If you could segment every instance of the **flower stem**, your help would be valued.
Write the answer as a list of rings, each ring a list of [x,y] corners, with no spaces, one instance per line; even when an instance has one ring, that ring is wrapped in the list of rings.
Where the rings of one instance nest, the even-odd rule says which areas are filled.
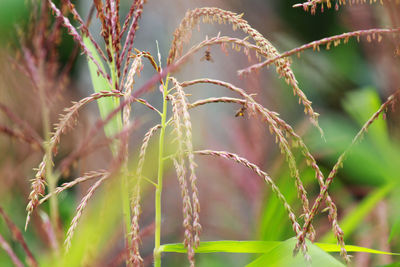
[[[158,173],[157,186],[155,194],[155,237],[154,260],[154,267],[161,267],[161,254],[160,250],[161,240],[161,200],[163,184],[162,185],[163,180],[164,162],[164,145],[166,124],[167,112],[167,105],[168,85],[168,81],[169,75],[167,75],[166,80],[163,87],[163,110],[161,118],[161,130],[159,142],[158,168]]]

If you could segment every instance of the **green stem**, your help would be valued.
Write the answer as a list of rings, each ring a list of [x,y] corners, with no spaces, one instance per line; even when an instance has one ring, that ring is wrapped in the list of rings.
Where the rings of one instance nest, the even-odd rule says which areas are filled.
[[[130,233],[131,219],[130,198],[129,191],[130,185],[129,187],[128,174],[126,167],[121,173],[122,177],[121,187],[122,209],[123,214],[124,230],[125,235],[126,249],[130,248],[131,240],[129,233]],[[118,77],[114,50],[112,46],[112,40],[110,35],[109,42],[109,46],[110,52],[112,56],[112,60],[110,64],[112,83],[111,88],[115,90],[118,88],[113,88],[115,86],[119,83],[119,77]],[[114,157],[117,157],[119,144],[117,140],[111,145],[111,149],[113,153]],[[119,132],[123,130],[123,123],[119,114],[117,118],[118,126],[116,132]],[[119,104],[119,99],[113,98],[114,103],[113,107],[117,107]],[[129,260],[129,256],[126,260],[126,265],[130,267]]]
[[[52,148],[50,147],[51,131],[50,112],[46,99],[45,87],[43,86],[39,86],[40,90],[39,93],[42,106],[42,123],[44,139],[44,147],[46,156],[45,169],[45,175],[48,186],[49,193],[53,195],[49,198],[50,206],[50,221],[56,235],[56,241],[60,237],[59,226],[58,200],[56,194],[52,194],[57,186],[58,176],[53,173]]]
[[[157,186],[155,194],[155,236],[154,259],[154,267],[161,267],[161,253],[160,249],[161,241],[161,200],[163,184],[164,159],[164,147],[165,135],[167,112],[167,103],[168,85],[168,81],[169,75],[167,75],[165,83],[163,89],[163,110],[161,118],[161,130],[159,142],[158,168],[158,179]]]
[[[43,123],[43,127],[45,143],[46,163],[46,177],[49,188],[49,194],[53,193],[56,187],[57,183],[57,177],[53,176],[53,172],[52,153],[51,148],[49,145],[50,137],[51,139],[50,132],[50,118],[49,111],[47,107],[43,107],[42,115]],[[50,214],[51,222],[54,228],[56,233],[58,232],[58,216],[59,218],[58,209],[58,200],[55,194],[50,197]]]

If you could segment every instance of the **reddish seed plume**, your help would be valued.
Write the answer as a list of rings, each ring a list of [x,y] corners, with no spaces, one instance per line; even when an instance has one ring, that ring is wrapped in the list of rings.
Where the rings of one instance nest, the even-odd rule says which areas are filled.
[[[244,69],[238,71],[238,74],[241,76],[260,69],[273,63],[282,58],[288,57],[295,54],[298,54],[308,49],[312,48],[314,49],[321,45],[327,44],[327,49],[329,49],[331,43],[334,43],[334,47],[340,44],[340,40],[344,40],[344,44],[352,37],[358,38],[361,36],[367,36],[373,34],[378,34],[378,41],[380,41],[382,37],[381,34],[387,34],[400,33],[400,28],[382,29],[377,28],[377,29],[362,30],[345,33],[325,38],[305,44],[283,53],[275,57],[266,60],[260,63],[255,64]]]
[[[110,82],[110,84],[112,84],[111,80],[108,74],[104,73],[98,62],[94,58],[92,54],[83,42],[82,38],[78,33],[74,27],[73,27],[68,18],[65,17],[61,12],[51,1],[52,0],[48,0],[51,8],[54,12],[56,16],[56,18],[62,22],[64,26],[68,31],[68,32],[80,46],[82,50],[90,59],[97,67],[97,72]]]
[[[276,48],[260,33],[249,25],[247,21],[242,18],[243,14],[239,14],[217,8],[199,8],[188,11],[178,27],[174,33],[174,37],[167,61],[168,64],[173,63],[182,52],[183,48],[183,44],[189,40],[191,36],[192,28],[199,23],[199,22],[202,17],[204,23],[210,23],[217,22],[221,24],[227,22],[232,25],[234,30],[239,29],[248,35],[268,56],[268,58],[273,58],[280,55]],[[291,86],[294,92],[299,98],[302,104],[304,105],[306,114],[310,115],[311,122],[318,128],[322,135],[324,134],[318,124],[318,113],[314,112],[310,102],[300,88],[293,72],[291,68],[290,63],[287,59],[281,58],[275,62],[277,72],[279,76],[284,78],[287,84]]]
[[[143,11],[143,8],[144,0],[134,0],[136,1],[132,4],[135,5],[135,10],[130,26],[128,30],[126,39],[122,49],[122,51],[117,61],[121,64],[123,60],[128,53],[132,51],[135,34],[138,26],[138,22],[140,18]],[[125,77],[129,67],[130,62],[129,58],[125,61],[125,65],[122,72],[123,77]]]
[[[107,61],[107,60],[102,50],[92,36],[83,20],[80,16],[75,7],[71,2],[70,0],[65,0],[65,1],[74,17],[74,18],[80,25],[79,27],[86,36],[88,36],[91,42],[95,47],[100,56],[104,59],[103,60]]]

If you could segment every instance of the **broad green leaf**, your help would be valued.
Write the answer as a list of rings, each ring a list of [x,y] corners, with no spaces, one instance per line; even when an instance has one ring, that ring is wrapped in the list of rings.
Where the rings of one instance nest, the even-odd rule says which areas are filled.
[[[353,210],[340,221],[339,224],[342,229],[344,233],[345,238],[353,233],[354,231],[368,214],[372,211],[375,207],[392,189],[396,187],[396,183],[389,183],[379,188],[374,191],[361,201],[354,210]],[[336,241],[336,239],[331,231],[321,238],[321,242],[328,243],[332,243]]]
[[[92,82],[94,92],[107,91],[112,91],[110,85],[106,79],[97,73],[97,67],[92,60],[87,57],[88,64]],[[98,105],[100,113],[102,119],[106,118],[108,114],[119,106],[119,99],[114,97],[108,97],[97,100]],[[122,130],[122,122],[120,114],[117,114],[104,128],[106,136],[110,137],[115,134]],[[104,66],[101,59],[96,50],[94,46],[91,42],[88,37],[84,36],[83,40],[88,49],[92,54],[94,58],[99,64],[103,72],[106,73]]]
[[[373,254],[380,254],[389,255],[400,256],[400,253],[396,253],[381,251],[368,248],[350,245],[346,245],[345,247],[348,253],[349,252],[361,252]],[[340,252],[340,246],[336,244],[318,243],[313,243],[317,246],[326,252]]]
[[[195,253],[214,253],[218,252],[231,253],[266,253],[282,245],[287,246],[287,243],[291,244],[293,249],[296,243],[296,238],[292,238],[285,241],[232,241],[228,240],[218,241],[211,241],[201,242],[197,249],[195,249]],[[345,245],[347,252],[363,252],[376,254],[399,255],[399,253],[395,253],[387,252],[356,246],[350,245]],[[165,252],[186,253],[187,251],[182,243],[173,243],[160,246],[160,251]],[[340,252],[341,247],[339,245],[326,243],[316,243],[312,244],[309,240],[306,245],[314,247],[316,246],[323,250],[327,252]]]
[[[297,241],[294,237],[283,242],[270,251],[249,264],[246,267],[268,266],[288,266],[292,267],[297,266],[313,266],[336,267],[340,267],[345,266],[332,256],[307,240],[308,253],[311,258],[311,262],[307,263],[302,253],[300,251],[295,257],[293,254],[293,250],[296,245]]]
[[[278,241],[210,241],[208,242],[201,242],[197,249],[195,249],[195,253],[213,253],[217,252],[238,253],[264,253],[272,249],[282,243]],[[166,244],[161,246],[160,249],[161,252],[167,252],[186,253],[187,251],[182,243],[176,243],[174,244]]]

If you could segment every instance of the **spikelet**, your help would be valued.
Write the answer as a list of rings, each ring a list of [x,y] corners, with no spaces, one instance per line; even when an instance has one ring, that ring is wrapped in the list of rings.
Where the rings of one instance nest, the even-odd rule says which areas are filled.
[[[117,66],[119,70],[121,68],[120,67],[126,55],[132,51],[134,38],[138,27],[138,22],[143,10],[144,0],[134,0],[132,6],[134,9],[134,13],[130,15],[133,16],[129,29],[127,29],[127,36],[121,52],[119,57],[117,59]],[[123,82],[128,70],[128,68],[130,64],[130,58],[128,57],[122,72],[122,77],[121,82]],[[130,20],[129,13],[126,19],[126,23]],[[125,30],[123,28],[122,34]]]
[[[65,109],[66,113],[60,117],[59,121],[56,125],[55,131],[50,140],[49,144],[46,144],[49,146],[49,150],[55,153],[57,149],[57,145],[60,141],[60,136],[64,133],[76,123],[76,117],[80,109],[87,104],[103,97],[122,96],[121,92],[115,91],[102,91],[104,92],[95,93],[88,97],[82,99],[78,102],[74,102],[70,108]],[[25,226],[25,230],[28,225],[30,220],[30,216],[33,211],[39,203],[39,198],[44,194],[45,182],[45,171],[46,165],[49,160],[47,154],[45,154],[37,170],[35,177],[32,181],[32,190],[29,196],[29,202],[27,206],[27,216]]]
[[[142,265],[143,261],[141,257],[139,248],[140,244],[140,238],[139,233],[140,229],[139,225],[140,209],[140,187],[142,175],[142,170],[144,165],[147,148],[150,140],[157,130],[161,128],[161,125],[158,124],[150,129],[145,135],[142,144],[139,155],[139,160],[138,165],[136,171],[136,183],[133,190],[133,194],[131,206],[132,208],[132,218],[130,234],[132,238],[132,249],[129,260],[134,266],[138,266]]]
[[[328,178],[326,180],[324,185],[321,189],[319,194],[314,203],[311,209],[309,218],[304,222],[303,230],[308,229],[316,213],[320,206],[323,199],[326,195],[329,188],[338,171],[342,166],[345,159],[347,155],[355,144],[358,142],[367,131],[368,127],[378,118],[381,113],[385,112],[387,108],[395,102],[397,98],[400,94],[400,90],[395,92],[395,93],[388,97],[387,101],[383,103],[380,107],[370,118],[363,126],[361,129],[353,139],[351,144],[349,146],[339,157],[336,163],[329,174]],[[340,246],[341,244],[341,255],[345,258],[347,262],[350,261],[349,257],[344,247],[344,243],[341,239]],[[335,231],[341,231],[340,228]]]
[[[229,159],[238,163],[248,168],[254,172],[264,180],[271,188],[278,198],[282,203],[287,213],[292,224],[293,230],[297,236],[302,235],[300,226],[297,221],[296,217],[291,207],[282,194],[279,189],[275,184],[272,179],[267,173],[263,171],[256,165],[252,163],[246,159],[237,155],[236,154],[224,151],[204,150],[194,151],[194,154],[215,156],[224,158]]]
[[[88,202],[93,195],[95,191],[101,184],[101,183],[109,177],[109,174],[104,176],[93,184],[89,189],[87,193],[82,199],[79,205],[78,205],[76,214],[73,219],[72,218],[71,224],[67,232],[67,236],[65,240],[65,245],[67,253],[68,252],[70,248],[72,239],[73,236],[79,220],[85,207],[86,207]]]
[[[324,3],[330,9],[332,6],[331,0],[310,0],[304,3],[300,3],[293,5],[294,8],[298,7],[302,7],[305,11],[308,11],[310,7],[310,10],[311,14],[315,14],[316,12],[317,5],[320,4],[321,6],[321,12],[325,11],[324,10]],[[366,0],[336,0],[335,7],[334,5],[336,12],[339,8],[339,6],[344,5],[348,2],[350,5],[355,4],[362,4],[366,3]],[[374,0],[369,0],[369,4],[375,3],[378,1]],[[383,5],[383,0],[379,0],[379,4]]]
[[[270,131],[275,137],[281,152],[285,157],[288,163],[291,174],[295,179],[296,188],[298,192],[299,197],[302,201],[304,213],[305,217],[309,212],[309,205],[306,191],[302,182],[300,178],[298,169],[296,165],[296,161],[294,156],[290,148],[289,144],[282,131],[277,123],[273,118],[270,111],[266,109],[258,103],[248,94],[244,90],[233,85],[229,83],[218,80],[208,79],[199,79],[181,83],[181,86],[186,87],[194,84],[203,83],[209,83],[214,84],[225,87],[238,94],[242,96],[246,101],[246,106],[251,112],[255,113],[260,114],[265,121],[269,127]],[[313,236],[314,234],[312,228],[309,233]]]
[[[200,210],[200,203],[198,197],[199,194],[196,183],[197,181],[197,177],[195,173],[195,165],[193,152],[192,137],[192,128],[191,124],[190,115],[188,111],[188,102],[182,87],[175,78],[171,77],[176,89],[177,93],[177,99],[180,103],[183,123],[185,134],[184,143],[185,151],[187,152],[188,164],[189,162],[190,175],[189,180],[191,184],[192,194],[193,221],[194,241],[196,248],[200,242],[199,237],[201,230],[200,220],[199,216]]]
[[[86,46],[83,41],[82,38],[77,31],[72,25],[67,17],[63,16],[63,15],[59,9],[54,5],[51,0],[48,0],[49,4],[51,8],[54,12],[56,16],[56,18],[62,22],[64,26],[68,31],[68,33],[72,36],[75,41],[77,41],[81,48],[84,53],[89,57],[92,62],[96,65],[98,74],[102,75],[108,81],[110,85],[112,84],[110,76],[106,73],[104,72],[100,66],[100,63],[95,59],[90,51]]]
[[[55,188],[53,192],[48,194],[41,199],[40,198],[39,205],[41,205],[42,204],[54,195],[57,195],[66,190],[78,184],[94,179],[100,178],[109,175],[109,172],[104,170],[100,170],[96,171],[91,171],[86,173],[82,176],[77,178],[72,181],[67,183],[63,183],[60,187]]]
[[[393,28],[383,29],[375,28],[377,29],[362,30],[349,32],[341,34],[328,37],[308,43],[290,50],[283,53],[278,56],[268,59],[260,63],[255,64],[244,69],[238,71],[238,75],[241,76],[260,69],[271,64],[275,63],[277,60],[288,57],[295,54],[300,55],[300,53],[308,49],[312,49],[315,50],[318,46],[325,45],[328,51],[331,47],[332,42],[336,47],[340,44],[342,39],[345,45],[351,37],[355,38],[360,42],[360,37],[365,36],[373,36],[377,35],[377,41],[379,42],[383,39],[382,35],[391,34],[400,34],[400,28]]]
[[[168,97],[171,102],[172,106],[172,112],[173,114],[172,121],[174,125],[174,131],[176,135],[177,147],[177,153],[176,157],[173,161],[177,173],[178,181],[180,186],[182,199],[183,203],[183,226],[185,230],[184,237],[184,244],[187,249],[188,254],[188,258],[191,266],[194,265],[194,238],[192,220],[193,216],[193,212],[192,205],[188,189],[186,178],[186,170],[184,157],[183,138],[183,127],[181,121],[181,111],[180,104],[176,97],[170,94]]]
[[[234,30],[236,29],[240,29],[254,40],[257,46],[259,46],[268,56],[268,58],[273,58],[280,55],[274,46],[256,30],[249,25],[248,22],[242,19],[242,14],[238,15],[232,12],[223,10],[218,8],[198,8],[187,12],[181,23],[175,31],[173,40],[167,61],[170,65],[182,52],[184,43],[188,41],[190,38],[192,28],[198,23],[200,18],[203,18],[203,23],[209,23],[214,21],[232,24]],[[275,62],[277,72],[292,88],[294,92],[299,98],[301,103],[304,105],[306,114],[310,115],[312,123],[320,130],[322,136],[322,130],[318,125],[318,118],[319,114],[315,112],[311,106],[311,101],[309,101],[303,92],[298,86],[298,83],[287,59],[281,58]]]

